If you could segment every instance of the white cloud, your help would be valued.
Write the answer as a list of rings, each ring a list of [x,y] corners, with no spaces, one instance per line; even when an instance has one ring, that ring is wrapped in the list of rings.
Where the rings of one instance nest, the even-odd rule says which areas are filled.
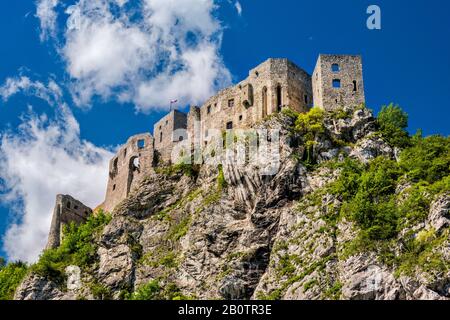
[[[4,101],[8,100],[11,96],[16,94],[20,92],[27,95],[31,95],[36,96],[42,99],[47,101],[50,105],[60,101],[62,94],[62,90],[54,80],[49,80],[48,84],[46,85],[40,81],[32,81],[29,77],[25,76],[18,76],[20,77],[7,78],[4,84],[0,88],[0,96]]]
[[[242,14],[242,6],[240,2],[238,1],[235,2],[235,7],[239,16],[243,15]]]
[[[37,0],[36,7],[36,17],[38,17],[40,21],[40,37],[41,41],[45,41],[50,37],[55,37],[57,28],[57,14],[55,10],[58,5],[59,0]]]
[[[59,51],[66,62],[69,75],[72,79],[71,91],[76,103],[81,106],[91,105],[93,96],[99,96],[106,100],[112,98],[122,102],[134,102],[140,111],[148,111],[152,109],[167,108],[169,100],[177,98],[181,104],[200,104],[220,88],[230,83],[231,75],[224,65],[219,52],[222,34],[222,27],[214,14],[216,6],[213,0],[146,0],[134,1],[138,6],[128,6],[129,1],[119,0],[78,0],[75,4],[67,8],[68,19]]]
[[[34,262],[46,243],[54,204],[56,195],[60,193],[74,196],[89,206],[94,207],[103,201],[107,178],[108,162],[112,155],[110,151],[98,147],[87,141],[80,139],[80,130],[79,125],[67,105],[63,103],[55,110],[56,116],[51,120],[46,114],[38,115],[30,108],[26,117],[22,119],[22,123],[18,128],[17,132],[7,131],[0,134],[0,200],[10,205],[14,220],[3,237],[3,247],[9,259]]]

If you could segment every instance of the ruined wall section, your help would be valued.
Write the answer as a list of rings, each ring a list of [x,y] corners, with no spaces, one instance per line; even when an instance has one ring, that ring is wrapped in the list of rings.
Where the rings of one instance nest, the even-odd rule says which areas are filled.
[[[48,249],[55,248],[59,247],[62,237],[63,226],[69,224],[73,222],[77,224],[83,223],[87,220],[88,216],[92,214],[92,209],[86,206],[81,202],[68,195],[62,195],[60,194],[56,196],[55,208],[53,212],[51,225],[49,233],[48,240],[46,248]]]
[[[361,56],[355,55],[320,55],[317,62],[313,75],[314,104],[327,110],[331,110],[345,106],[357,106],[365,103],[362,60]]]
[[[308,73],[301,69],[291,62],[287,60],[287,92],[288,106],[292,109],[296,111],[301,113],[306,112],[312,107],[313,103],[313,98],[312,81],[311,77]]]
[[[155,149],[158,153],[162,161],[167,163],[171,163],[171,158],[172,150],[177,142],[182,141],[187,138],[186,134],[182,134],[182,131],[187,129],[187,115],[184,113],[177,110],[173,110],[165,116],[154,125]]]
[[[309,74],[286,59],[269,59],[250,71],[248,77],[236,85],[221,91],[203,104],[197,112],[200,117],[200,140],[203,147],[207,146],[210,140],[214,139],[214,135],[228,129],[249,128],[272,113],[281,111],[282,108],[288,106],[299,112],[307,111],[312,102],[312,91],[311,78]],[[188,117],[188,127],[194,127],[189,122],[195,117]]]
[[[153,172],[154,150],[154,138],[148,133],[144,133],[129,138],[126,144],[122,146],[114,158],[111,159],[109,166],[109,176],[105,200],[103,207],[105,211],[111,212],[119,202],[126,198],[135,185],[144,177],[149,175]]]

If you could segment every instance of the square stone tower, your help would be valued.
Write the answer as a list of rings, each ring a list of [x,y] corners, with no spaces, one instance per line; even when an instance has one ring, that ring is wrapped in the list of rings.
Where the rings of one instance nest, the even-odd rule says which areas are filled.
[[[314,105],[325,109],[330,110],[345,106],[357,106],[365,103],[362,63],[361,55],[322,55],[319,56],[313,75],[312,81],[314,101]]]
[[[155,142],[154,147],[159,153],[163,161],[169,163],[171,162],[172,151],[175,143],[182,141],[187,138],[185,133],[184,133],[187,128],[187,115],[184,113],[177,110],[173,110],[165,116],[154,125],[154,140]]]

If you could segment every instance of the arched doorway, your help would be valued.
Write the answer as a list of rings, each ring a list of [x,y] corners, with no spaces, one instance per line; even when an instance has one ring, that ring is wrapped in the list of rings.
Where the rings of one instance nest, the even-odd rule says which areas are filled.
[[[129,159],[128,170],[127,189],[126,194],[128,195],[131,190],[133,182],[135,178],[135,175],[140,173],[140,160],[138,156],[133,156]]]
[[[265,118],[267,115],[267,87],[264,87],[262,91],[262,118]]]

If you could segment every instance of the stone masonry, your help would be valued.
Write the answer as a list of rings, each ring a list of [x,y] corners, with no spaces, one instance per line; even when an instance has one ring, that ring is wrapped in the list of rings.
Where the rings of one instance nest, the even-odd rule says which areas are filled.
[[[348,105],[359,105],[365,102],[361,57],[353,55],[320,55],[312,76],[287,59],[277,59],[271,58],[249,71],[248,77],[239,83],[223,90],[207,100],[201,107],[191,106],[187,114],[174,109],[154,125],[153,136],[149,133],[142,134],[131,137],[110,162],[108,183],[105,201],[102,206],[105,211],[112,211],[119,202],[126,198],[138,181],[147,175],[151,175],[156,165],[173,163],[173,159],[179,158],[186,149],[197,150],[196,145],[204,149],[213,138],[226,130],[250,128],[270,115],[288,107],[297,112],[307,112],[313,105],[329,110]]]
[[[157,152],[160,159],[165,162],[170,162],[172,150],[175,143],[182,141],[187,139],[186,133],[187,125],[187,115],[184,113],[177,110],[173,110],[154,125],[154,134],[155,140],[154,147]]]
[[[313,80],[312,80],[314,96],[314,105],[330,110],[345,106],[357,106],[363,104],[365,100],[363,79],[362,62],[361,56],[347,55],[320,55],[313,73]]]
[[[84,205],[84,204],[68,195],[60,195],[62,194],[56,196],[56,203],[54,208],[50,230],[48,238],[47,249],[59,247],[61,241],[63,226],[68,224],[72,222],[79,224],[86,221],[87,217],[92,213],[92,209]]]
[[[284,107],[289,107],[298,112],[306,112],[312,105],[313,100],[311,78],[309,74],[294,64],[286,59],[275,59],[271,58],[250,71],[246,79],[234,86],[223,90],[208,100],[200,107],[192,107],[188,115],[188,134],[191,140],[194,136],[202,145],[206,145],[212,136],[209,131],[215,129],[216,133],[228,129],[243,129],[248,128],[275,112],[279,112]],[[199,132],[195,133],[194,120],[200,121]]]
[[[109,212],[113,210],[118,203],[127,197],[130,192],[139,180],[146,175],[152,172],[154,165],[154,138],[148,133],[144,133],[129,138],[126,144],[122,146],[114,158],[110,161],[109,168],[109,178],[107,188],[105,201],[102,206],[104,210]]]

